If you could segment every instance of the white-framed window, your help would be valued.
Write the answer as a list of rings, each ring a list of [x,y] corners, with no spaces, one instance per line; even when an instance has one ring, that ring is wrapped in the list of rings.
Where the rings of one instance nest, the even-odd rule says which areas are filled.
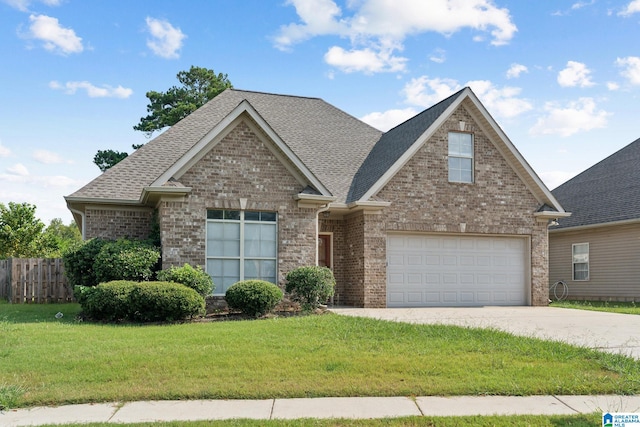
[[[277,283],[277,214],[273,212],[263,212],[232,210],[207,210],[206,239],[206,270],[213,279],[215,286],[214,295],[223,295],[232,284],[242,280],[257,279]]]
[[[585,281],[589,280],[589,243],[579,243],[572,245],[572,263],[573,281]]]
[[[468,133],[453,132],[449,132],[448,137],[448,182],[473,183],[474,167],[473,169],[474,158],[473,135]]]

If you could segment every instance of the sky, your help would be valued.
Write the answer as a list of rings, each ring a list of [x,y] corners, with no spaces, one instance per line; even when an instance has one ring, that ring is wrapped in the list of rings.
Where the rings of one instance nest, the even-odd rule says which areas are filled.
[[[36,205],[36,216],[47,224],[56,217],[68,224],[72,219],[63,199],[102,173],[92,161],[97,150],[133,151],[132,145],[149,142],[144,133],[132,129],[147,112],[147,90],[164,91],[177,84],[176,74],[195,65],[226,74],[235,88],[281,94],[317,97],[382,130],[387,130],[466,86],[470,87],[548,188],[552,189],[640,137],[640,0],[541,1],[529,0],[193,0],[177,2],[173,0],[0,0],[0,203],[24,202]]]

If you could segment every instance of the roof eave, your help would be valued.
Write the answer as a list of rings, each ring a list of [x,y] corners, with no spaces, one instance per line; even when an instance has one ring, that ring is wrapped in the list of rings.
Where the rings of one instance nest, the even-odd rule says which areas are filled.
[[[632,219],[602,223],[590,224],[576,226],[557,228],[550,228],[548,232],[553,233],[569,232],[587,230],[591,229],[608,227],[630,225],[636,224],[640,223],[640,217]]]
[[[336,197],[332,196],[318,195],[312,194],[300,193],[293,196],[294,200],[298,201],[298,208],[318,208],[326,206],[335,201]]]

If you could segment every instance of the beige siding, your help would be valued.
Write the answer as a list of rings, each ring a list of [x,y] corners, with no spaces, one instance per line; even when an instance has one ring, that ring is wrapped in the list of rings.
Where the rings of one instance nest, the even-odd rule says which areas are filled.
[[[638,224],[602,227],[578,231],[550,232],[549,237],[549,279],[551,284],[558,280],[564,280],[569,286],[569,299],[640,301],[640,223]],[[589,273],[590,277],[588,281],[572,281],[572,262],[571,257],[572,245],[576,243],[589,243]]]

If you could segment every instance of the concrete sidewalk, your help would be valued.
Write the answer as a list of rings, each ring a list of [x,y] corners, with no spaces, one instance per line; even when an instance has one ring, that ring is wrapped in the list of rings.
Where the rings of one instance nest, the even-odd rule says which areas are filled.
[[[605,396],[537,396],[515,397],[509,396],[465,397],[367,397],[247,400],[148,401],[142,402],[87,404],[11,410],[0,413],[0,424],[4,427],[34,426],[48,424],[87,423],[91,422],[130,423],[165,421],[217,420],[239,418],[264,420],[277,419],[321,418],[342,418],[351,419],[419,416],[510,415],[569,415],[583,413],[621,412],[640,413],[640,396]]]

